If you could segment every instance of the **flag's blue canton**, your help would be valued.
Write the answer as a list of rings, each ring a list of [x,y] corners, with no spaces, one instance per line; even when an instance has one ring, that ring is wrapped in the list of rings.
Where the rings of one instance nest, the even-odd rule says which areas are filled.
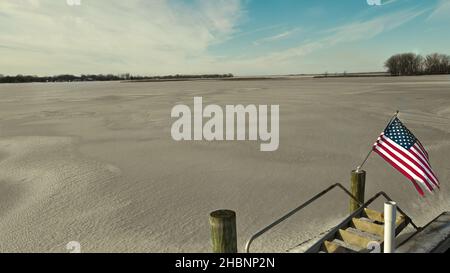
[[[388,126],[384,132],[384,135],[392,140],[399,145],[408,150],[415,144],[417,140],[413,134],[406,128],[398,118],[395,118],[393,122]]]

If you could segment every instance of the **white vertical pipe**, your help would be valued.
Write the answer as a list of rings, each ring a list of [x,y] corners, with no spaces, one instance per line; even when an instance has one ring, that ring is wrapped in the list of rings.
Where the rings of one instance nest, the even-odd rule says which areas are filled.
[[[395,251],[395,239],[396,217],[396,213],[397,207],[395,202],[391,201],[390,202],[386,202],[384,205],[384,253],[394,253]]]

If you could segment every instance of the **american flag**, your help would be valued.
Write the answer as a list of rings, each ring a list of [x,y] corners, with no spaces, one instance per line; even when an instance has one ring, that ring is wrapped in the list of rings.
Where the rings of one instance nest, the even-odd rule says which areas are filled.
[[[420,195],[424,195],[424,188],[430,192],[432,192],[439,187],[440,183],[430,164],[428,154],[420,142],[403,124],[396,116],[389,124],[373,146],[373,150],[412,182]]]

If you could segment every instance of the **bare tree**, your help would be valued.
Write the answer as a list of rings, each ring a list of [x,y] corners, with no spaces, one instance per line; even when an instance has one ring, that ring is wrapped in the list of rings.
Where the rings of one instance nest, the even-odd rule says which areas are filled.
[[[394,55],[388,59],[385,63],[385,67],[388,67],[388,72],[395,76],[410,75],[416,75],[422,73],[423,67],[423,57],[414,53],[406,53]]]
[[[394,76],[414,75],[425,74],[450,74],[450,56],[443,54],[434,53],[428,55],[424,58],[420,55],[413,53],[404,53],[402,54],[397,54],[392,56],[385,62],[385,66],[390,74]]]
[[[443,54],[434,53],[432,54],[427,55],[424,62],[425,70],[428,74],[446,74],[450,73],[450,56]]]
[[[385,67],[387,68],[389,73],[394,76],[399,76],[400,74],[400,55],[392,55],[385,63]]]
[[[425,61],[425,69],[427,73],[432,74],[436,74],[439,72],[439,68],[440,58],[438,53],[434,53],[426,56]]]
[[[440,69],[439,69],[441,74],[446,74],[450,73],[450,56],[442,54],[440,56]]]

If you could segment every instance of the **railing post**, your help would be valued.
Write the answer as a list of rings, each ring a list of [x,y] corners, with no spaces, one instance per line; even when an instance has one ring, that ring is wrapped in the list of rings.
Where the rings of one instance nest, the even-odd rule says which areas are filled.
[[[363,170],[353,170],[351,174],[351,192],[361,204],[364,203],[365,195],[365,186],[366,172]],[[352,213],[357,210],[360,206],[355,200],[351,198],[350,201],[350,213]]]
[[[391,201],[385,203],[384,208],[384,253],[394,253],[395,251],[395,238],[396,218],[396,213],[397,207],[395,202]]]
[[[237,244],[236,221],[236,212],[229,210],[219,210],[211,213],[209,219],[210,224],[211,228],[211,236],[213,252],[216,253],[237,253]]]

